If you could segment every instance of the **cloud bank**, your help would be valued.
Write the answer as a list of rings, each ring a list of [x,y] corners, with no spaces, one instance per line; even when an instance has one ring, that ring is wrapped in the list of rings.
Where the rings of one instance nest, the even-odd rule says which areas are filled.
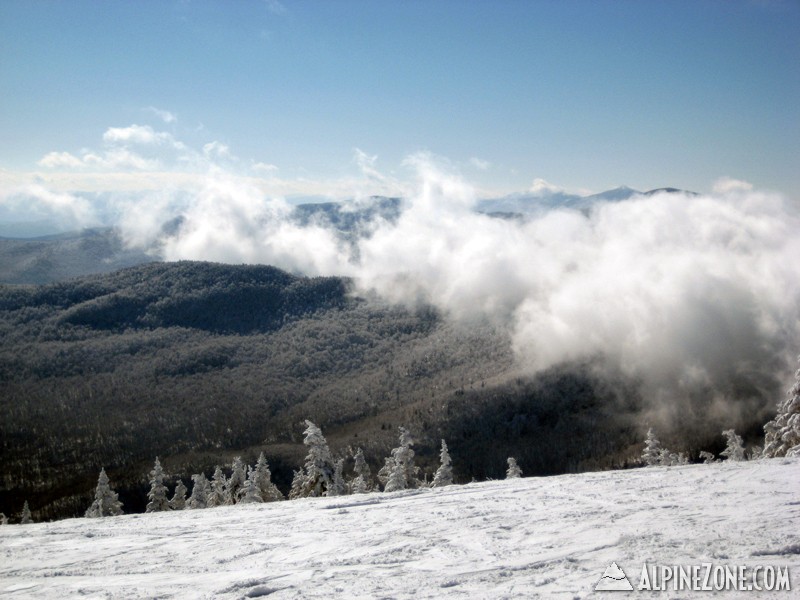
[[[344,236],[323,220],[299,221],[285,199],[266,196],[256,179],[237,176],[213,166],[212,159],[230,155],[229,148],[216,142],[206,145],[202,154],[210,167],[191,189],[165,190],[110,200],[106,208],[130,245],[147,248],[167,260],[192,259],[239,263],[266,263],[307,275],[341,275],[353,277],[360,292],[373,292],[393,302],[433,304],[455,320],[488,319],[509,330],[520,370],[531,374],[564,363],[594,359],[640,382],[659,409],[677,413],[687,408],[686,400],[706,393],[705,404],[723,411],[761,410],[777,401],[800,347],[800,216],[783,196],[754,190],[748,183],[728,178],[719,180],[712,195],[661,193],[618,201],[599,202],[577,211],[559,207],[533,212],[527,219],[502,219],[475,212],[476,192],[448,163],[420,153],[406,159],[414,181],[404,185],[403,210],[397,219],[376,215],[354,235]],[[133,127],[106,131],[106,161],[132,144],[176,148],[177,141],[150,129]],[[363,177],[353,182],[351,210],[362,210],[373,201],[363,193],[370,183],[400,187],[399,181],[380,172],[376,158],[356,149],[354,160]],[[77,221],[98,221],[83,199],[36,190],[41,205]],[[532,184],[537,191],[559,189],[541,179]],[[42,160],[71,163],[71,158],[54,154]],[[274,178],[276,166],[257,167]]]

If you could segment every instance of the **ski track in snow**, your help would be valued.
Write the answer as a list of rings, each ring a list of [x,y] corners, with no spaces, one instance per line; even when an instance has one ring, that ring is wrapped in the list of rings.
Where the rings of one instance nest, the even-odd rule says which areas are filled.
[[[10,598],[208,598],[237,599],[354,598],[358,599],[489,598],[721,597],[739,596],[738,592],[594,592],[594,587],[612,561],[621,566],[636,590],[643,562],[660,565],[693,565],[698,564],[790,566],[792,592],[744,593],[746,597],[791,598],[800,590],[800,459],[772,459],[752,462],[642,469],[487,482],[438,489],[317,499],[98,519],[73,519],[50,523],[0,527],[0,596]]]

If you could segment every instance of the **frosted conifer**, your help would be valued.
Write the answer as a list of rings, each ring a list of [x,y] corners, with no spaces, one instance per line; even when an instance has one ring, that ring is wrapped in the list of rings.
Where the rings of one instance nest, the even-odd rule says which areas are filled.
[[[722,432],[722,433],[726,438],[726,448],[721,452],[721,456],[725,457],[731,461],[745,461],[745,450],[741,436],[735,433],[734,429],[730,429]]]
[[[421,483],[417,476],[419,470],[414,464],[414,458],[415,454],[412,448],[414,442],[408,430],[403,427],[399,427],[399,440],[400,444],[397,448],[393,449],[391,458],[387,459],[384,469],[382,469],[383,473],[379,472],[379,478],[382,475],[388,479],[384,485],[384,491],[395,491],[399,489],[414,488],[419,487]],[[402,470],[402,477],[397,473],[398,469]]]
[[[207,500],[207,505],[209,508],[224,505],[226,498],[225,490],[227,481],[225,476],[220,467],[221,466],[216,466],[210,485],[210,491]]]
[[[332,484],[335,468],[332,456],[327,443],[319,427],[310,421],[305,420],[306,428],[304,432],[304,444],[309,448],[305,463],[304,478],[300,493],[300,497],[318,497],[326,495]]]
[[[267,461],[263,452],[261,452],[255,468],[254,479],[259,491],[261,497],[264,502],[276,501],[285,499],[283,495],[271,479],[271,472]]]
[[[293,472],[293,478],[289,495],[289,500],[300,498],[304,496],[302,496],[303,490],[303,483],[306,478],[302,469],[301,470]]]
[[[210,490],[210,485],[205,475],[201,473],[192,475],[193,485],[192,492],[187,502],[187,508],[192,509],[202,509],[208,507],[208,497]]]
[[[509,457],[507,460],[508,468],[506,474],[506,479],[520,478],[522,475],[522,470],[518,465],[515,458]]]
[[[377,474],[377,478],[379,482],[384,488],[384,490],[394,468],[395,464],[393,457],[387,457],[384,464],[378,472]]]
[[[795,375],[796,380],[793,386],[789,391],[786,400],[779,405],[776,417],[764,426],[765,438],[763,456],[768,458],[784,456],[800,456],[800,368]]]
[[[330,487],[327,492],[327,496],[340,496],[349,494],[348,488],[343,476],[343,471],[344,459],[340,459],[335,462],[332,482]]]
[[[169,501],[169,505],[172,510],[184,510],[186,507],[186,500],[187,488],[179,478],[172,499]]]
[[[646,466],[662,465],[663,455],[663,450],[660,442],[651,428],[649,428],[647,434],[645,445],[641,458]]]
[[[33,522],[31,514],[27,500],[24,502],[23,511],[22,509],[20,524],[27,525],[25,524],[30,524]]]
[[[699,458],[703,460],[704,464],[710,464],[716,462],[714,455],[712,453],[705,451],[700,451],[699,456]]]
[[[392,492],[402,490],[407,488],[407,483],[405,465],[402,463],[395,460],[395,464],[391,472],[384,489],[385,492]]]
[[[155,460],[154,468],[150,473],[150,490],[148,494],[149,501],[146,507],[146,512],[155,512],[166,511],[170,509],[169,502],[167,498],[167,489],[163,482],[165,475],[157,456]]]
[[[445,440],[441,440],[440,465],[436,472],[432,483],[432,487],[441,487],[453,484],[453,477],[451,460]]]
[[[356,473],[356,477],[351,481],[351,489],[353,494],[364,493],[369,491],[370,470],[369,466],[366,462],[362,449],[358,448],[354,456],[354,472]]]
[[[117,516],[123,514],[122,505],[118,498],[118,494],[111,490],[109,480],[104,469],[102,467],[98,480],[95,493],[95,498],[92,504],[85,513],[85,517],[91,518],[95,518],[111,516]]]
[[[0,512],[0,525],[7,525],[8,523],[8,519],[4,513]]]
[[[262,503],[263,501],[259,488],[256,482],[255,470],[248,466],[247,477],[240,491],[240,496],[239,503]]]
[[[243,492],[243,488],[246,480],[246,474],[244,465],[240,457],[235,457],[232,467],[232,472],[230,477],[227,482],[225,490],[225,503],[230,505],[238,502]]]

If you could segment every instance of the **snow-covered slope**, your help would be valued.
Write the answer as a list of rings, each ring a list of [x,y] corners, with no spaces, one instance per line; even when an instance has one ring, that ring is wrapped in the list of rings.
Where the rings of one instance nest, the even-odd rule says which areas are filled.
[[[626,573],[636,591],[643,565],[700,565],[789,566],[792,592],[748,593],[747,597],[791,598],[800,586],[800,459],[773,459],[768,461],[644,469],[479,483],[440,489],[331,498],[99,519],[76,519],[52,523],[0,527],[0,596],[11,598],[294,598],[445,598],[622,597],[624,592],[594,592],[594,588],[613,561]],[[676,593],[634,591],[626,596],[676,598]],[[703,596],[732,597],[739,594],[731,591]],[[701,593],[683,592],[678,597],[693,597]]]

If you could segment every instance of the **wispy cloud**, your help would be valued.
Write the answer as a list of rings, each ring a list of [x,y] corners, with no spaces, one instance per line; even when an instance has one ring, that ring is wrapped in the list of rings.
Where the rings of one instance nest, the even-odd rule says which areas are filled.
[[[718,179],[714,182],[713,189],[714,193],[720,194],[724,194],[736,191],[749,191],[753,189],[753,185],[749,182],[732,178],[726,176]]]
[[[491,167],[491,163],[489,161],[476,157],[472,157],[469,162],[474,167],[482,171],[486,171]]]
[[[278,0],[264,0],[266,6],[269,11],[270,12],[275,15],[284,15],[288,12],[286,6]]]
[[[274,176],[279,171],[279,167],[275,165],[270,163],[260,162],[254,162],[251,167],[252,170],[258,173],[264,174],[268,176]]]
[[[174,113],[151,106],[144,109],[149,113],[153,114],[162,120],[164,123],[169,124],[177,122],[177,117]]]

